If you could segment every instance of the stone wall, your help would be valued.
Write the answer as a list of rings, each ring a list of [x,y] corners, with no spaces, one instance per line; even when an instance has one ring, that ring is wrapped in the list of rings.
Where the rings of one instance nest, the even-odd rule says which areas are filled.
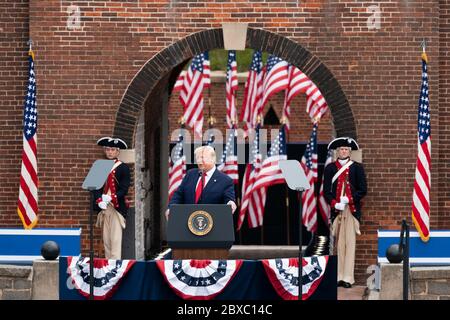
[[[410,267],[409,300],[450,300],[450,266],[430,266],[426,267]],[[379,300],[403,300],[403,264],[390,264],[382,263],[380,266],[380,272],[381,282],[379,294],[374,290],[370,290],[369,298],[377,296]]]
[[[4,265],[0,265],[0,300],[30,300],[31,298],[32,276],[33,274],[31,266],[22,266]]]
[[[441,267],[417,267],[411,269],[411,280],[412,300],[450,300],[450,266]]]

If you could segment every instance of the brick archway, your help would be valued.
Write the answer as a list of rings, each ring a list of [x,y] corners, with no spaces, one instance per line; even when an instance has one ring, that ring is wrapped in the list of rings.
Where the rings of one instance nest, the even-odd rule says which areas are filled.
[[[178,41],[161,51],[148,61],[135,76],[124,95],[117,112],[113,136],[121,136],[131,145],[133,145],[133,134],[141,111],[144,107],[146,99],[165,77],[165,83],[174,69],[178,69],[187,61],[201,52],[216,49],[223,49],[224,45],[222,29],[218,28],[202,31],[191,35]],[[248,28],[246,42],[246,47],[263,51],[274,54],[299,68],[318,86],[330,107],[337,136],[349,136],[357,138],[356,127],[352,111],[343,90],[334,76],[326,66],[315,56],[299,44],[287,38],[274,33],[259,29]]]

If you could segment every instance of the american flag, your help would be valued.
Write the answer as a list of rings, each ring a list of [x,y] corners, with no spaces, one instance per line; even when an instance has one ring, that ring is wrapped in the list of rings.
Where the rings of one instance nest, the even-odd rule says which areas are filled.
[[[230,50],[228,53],[227,73],[226,80],[226,106],[227,112],[226,116],[228,128],[232,128],[233,124],[235,124],[237,120],[236,99],[236,91],[238,88],[237,67],[236,58],[236,53],[234,50]]]
[[[180,185],[186,173],[186,158],[183,152],[183,133],[184,129],[182,128],[179,135],[177,142],[172,151],[171,163],[169,167],[169,176],[168,197],[169,202],[174,193]]]
[[[306,111],[310,117],[313,123],[320,121],[321,117],[327,112],[328,106],[322,94],[315,84],[311,82],[310,86],[307,88],[306,93],[307,96]]]
[[[266,74],[264,78],[263,91],[263,98],[261,106],[261,110],[265,106],[271,96],[275,94],[280,91],[285,90],[288,86],[288,63],[280,58],[272,55],[267,60],[266,70]]]
[[[237,147],[237,135],[235,126],[229,131],[226,143],[225,152],[224,150],[221,160],[221,164],[217,167],[220,171],[228,175],[233,180],[234,184],[238,184],[239,180],[238,170]]]
[[[431,176],[430,172],[431,156],[431,137],[430,133],[431,129],[430,123],[429,96],[429,90],[427,68],[427,55],[423,51],[422,58],[422,80],[418,110],[418,154],[417,158],[414,185],[412,209],[412,219],[424,243],[429,240],[430,224],[429,218],[430,214],[430,194]]]
[[[202,54],[204,55],[203,64],[203,74],[204,84],[204,88],[209,88],[211,84],[211,75],[210,64],[209,53],[210,52],[206,51]]]
[[[320,187],[319,194],[319,210],[323,220],[328,227],[330,224],[330,217],[331,209],[324,196],[323,185],[324,178],[322,175],[322,183]],[[327,157],[324,165],[324,169],[329,164],[333,162],[333,154],[334,150],[330,149],[327,154]]]
[[[240,120],[246,123],[244,126],[245,131],[249,128],[255,128],[257,121],[257,117],[262,111],[263,85],[264,72],[262,65],[262,55],[261,51],[255,50],[253,54],[252,61],[249,69],[248,74],[247,80],[245,85],[244,98],[243,104],[241,110]],[[248,133],[246,131],[246,136]]]
[[[205,79],[204,70],[206,69],[204,65],[205,61],[205,53],[201,53],[193,58],[190,66],[187,71],[181,73],[174,87],[174,91],[180,91],[179,99],[184,108],[184,112],[183,116],[189,127],[194,128],[194,135],[201,138],[202,134],[203,120],[203,108],[204,106],[203,91],[205,84]]]
[[[36,81],[34,67],[34,54],[31,49],[29,52],[29,68],[27,90],[24,103],[23,134],[23,141],[22,160],[19,193],[17,211],[25,229],[31,229],[38,223],[38,197],[37,152],[37,118],[36,85]]]
[[[262,156],[259,150],[259,135],[260,125],[258,124],[254,130],[255,135],[251,147],[251,163],[247,164],[242,185],[242,200],[237,225],[237,230],[241,229],[244,220],[247,212],[248,212],[248,222],[249,228],[255,228],[263,225],[263,217],[266,198],[266,188],[262,187],[253,191],[253,187],[261,168],[262,160]]]
[[[268,187],[273,185],[285,183],[285,179],[279,166],[279,160],[287,160],[286,145],[286,138],[285,125],[282,125],[278,132],[278,134],[271,143],[271,147],[266,158],[263,162],[261,169],[255,182],[253,186],[253,191],[262,187]]]
[[[309,183],[310,183],[311,188],[305,191],[302,195],[302,220],[308,231],[315,232],[317,229],[317,205],[315,191],[315,182],[317,181],[318,173],[317,139],[317,130],[318,124],[314,123],[309,143],[307,144],[305,152],[301,160],[301,164]]]
[[[211,73],[210,66],[209,53],[210,52],[207,51],[203,52],[204,59],[203,60],[203,80],[204,84],[203,88],[209,88],[211,83],[211,78],[210,80]],[[182,90],[184,83],[186,74],[187,74],[186,70],[183,70],[178,77],[173,89],[174,91],[178,91]]]
[[[289,123],[290,115],[290,107],[292,99],[296,96],[301,93],[305,93],[311,84],[311,82],[307,76],[296,67],[290,64],[289,69],[288,86],[285,92],[285,97],[283,109],[283,117],[286,122],[286,128],[288,132],[290,128],[290,121]]]

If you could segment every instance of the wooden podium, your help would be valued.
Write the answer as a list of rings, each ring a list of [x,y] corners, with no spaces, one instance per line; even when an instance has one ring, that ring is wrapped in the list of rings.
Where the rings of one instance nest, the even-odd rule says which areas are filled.
[[[189,248],[185,249],[177,248],[172,248],[172,259],[177,260],[188,259],[211,260],[224,260],[228,259],[229,253],[229,249],[217,248]]]
[[[230,249],[234,242],[234,232],[231,208],[229,205],[217,204],[191,204],[187,205],[172,205],[170,209],[171,213],[169,219],[167,229],[167,241],[172,250],[172,259],[194,259],[209,260],[228,259]]]

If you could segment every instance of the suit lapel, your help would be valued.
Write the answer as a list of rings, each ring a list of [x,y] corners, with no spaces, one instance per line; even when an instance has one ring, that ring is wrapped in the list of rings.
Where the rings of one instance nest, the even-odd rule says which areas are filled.
[[[214,187],[212,186],[216,183],[218,174],[218,170],[217,167],[213,174],[211,178],[210,178],[203,191],[204,192],[208,191],[210,189]]]

